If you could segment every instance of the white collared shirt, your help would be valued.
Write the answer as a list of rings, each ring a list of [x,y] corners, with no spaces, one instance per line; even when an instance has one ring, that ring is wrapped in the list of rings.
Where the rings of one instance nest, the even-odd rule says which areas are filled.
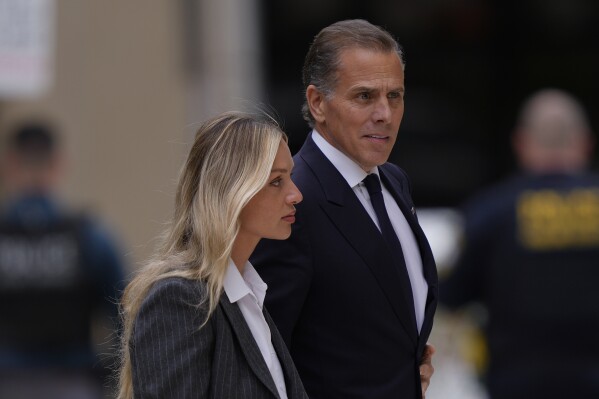
[[[264,300],[266,294],[267,286],[253,267],[250,262],[246,262],[244,268],[243,277],[232,260],[230,260],[223,284],[224,290],[231,303],[237,303],[265,361],[274,381],[281,399],[287,399],[286,386],[283,371],[279,360],[271,341],[271,332],[262,312]]]
[[[412,289],[417,327],[419,332],[422,326],[428,292],[428,285],[424,277],[421,257],[417,241],[408,222],[391,194],[381,181],[383,197],[387,211],[393,227],[400,241]],[[355,162],[339,150],[326,141],[317,131],[312,130],[312,139],[325,156],[340,173],[352,189],[373,221],[380,230],[378,220],[370,199],[367,189],[362,181],[368,174]],[[369,172],[379,175],[378,166]]]

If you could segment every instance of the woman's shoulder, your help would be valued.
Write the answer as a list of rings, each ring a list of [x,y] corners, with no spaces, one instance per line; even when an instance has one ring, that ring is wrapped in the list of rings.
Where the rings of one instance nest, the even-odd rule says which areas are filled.
[[[204,322],[206,314],[205,291],[205,284],[201,281],[178,277],[169,277],[157,280],[150,289],[142,302],[136,318],[136,335],[143,334],[145,330],[159,327],[169,329],[175,327],[184,320],[196,328]]]
[[[205,284],[203,281],[180,277],[168,277],[159,280],[153,284],[148,293],[147,298],[150,298],[154,296],[161,296],[181,298],[185,299],[189,298],[201,300],[205,292]]]

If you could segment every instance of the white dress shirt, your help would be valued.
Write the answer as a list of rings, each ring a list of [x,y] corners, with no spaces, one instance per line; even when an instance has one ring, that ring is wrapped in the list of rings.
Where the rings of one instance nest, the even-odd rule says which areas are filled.
[[[408,273],[412,290],[418,331],[420,331],[424,317],[428,286],[423,274],[422,260],[416,238],[405,217],[393,197],[381,181],[383,198],[391,223],[400,242]],[[365,172],[360,166],[343,153],[326,141],[317,131],[313,129],[312,138],[317,146],[340,173],[352,189],[373,221],[380,230],[378,220],[370,199],[367,189],[362,181],[369,173]],[[378,166],[369,172],[379,175]]]
[[[274,381],[281,399],[287,399],[286,386],[283,371],[279,360],[271,341],[271,332],[262,312],[264,300],[266,294],[267,286],[253,267],[250,262],[246,262],[242,276],[238,269],[232,260],[230,260],[228,269],[225,275],[223,286],[226,293],[231,303],[237,303],[245,319],[265,361]]]

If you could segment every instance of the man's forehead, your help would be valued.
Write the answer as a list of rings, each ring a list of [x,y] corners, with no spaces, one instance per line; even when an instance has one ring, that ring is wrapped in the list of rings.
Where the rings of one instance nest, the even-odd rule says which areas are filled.
[[[399,61],[399,57],[395,58],[392,52],[374,52],[362,49],[360,54],[356,53],[349,53],[341,59],[337,69],[336,78],[337,83],[341,83],[352,87],[356,86],[373,87],[378,87],[382,85],[389,86],[394,86],[395,89],[403,88],[404,80],[404,73]]]
[[[340,49],[338,56],[338,67],[344,64],[344,61],[348,58],[360,58],[365,62],[371,59],[377,58],[379,56],[383,56],[392,59],[391,56],[396,57],[403,69],[404,64],[399,53],[394,50],[384,50],[375,48],[371,48],[359,46],[350,46]]]

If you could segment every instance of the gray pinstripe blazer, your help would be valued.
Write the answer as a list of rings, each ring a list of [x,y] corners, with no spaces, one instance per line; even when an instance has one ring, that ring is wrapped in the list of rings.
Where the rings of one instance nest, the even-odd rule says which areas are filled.
[[[205,287],[202,283],[181,278],[169,278],[155,283],[144,301],[135,322],[130,348],[134,393],[134,398],[166,398],[181,399],[185,398],[248,399],[279,398],[275,384],[259,349],[237,304],[231,304],[225,292],[221,296],[219,304],[206,325],[200,329],[205,316],[205,310],[198,307]],[[272,342],[283,369],[289,399],[308,399],[285,344],[268,313],[263,311],[272,334]]]

